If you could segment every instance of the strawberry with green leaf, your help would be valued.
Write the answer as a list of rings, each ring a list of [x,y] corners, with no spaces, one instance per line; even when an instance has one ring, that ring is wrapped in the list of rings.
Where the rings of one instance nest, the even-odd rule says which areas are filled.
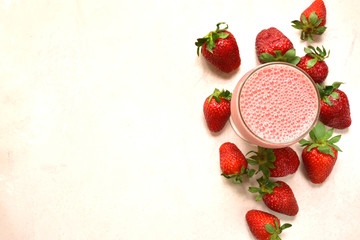
[[[253,193],[257,193],[259,194],[256,198],[257,201],[260,201],[262,199],[266,206],[272,210],[290,216],[294,216],[298,213],[299,209],[295,196],[292,190],[289,185],[282,181],[278,181],[274,182],[265,177],[263,176],[257,180],[259,184],[259,187],[249,187],[249,192]]]
[[[231,114],[230,103],[231,98],[232,94],[229,90],[224,90],[220,91],[219,89],[215,89],[211,95],[205,99],[203,106],[203,111],[206,122],[208,129],[212,132],[218,132],[222,130],[229,119]]]
[[[263,176],[257,179],[257,181],[259,185],[259,187],[249,187],[248,191],[252,193],[256,193],[258,194],[255,200],[258,201],[262,200],[263,196],[266,194],[271,194],[275,191],[272,190],[277,186],[281,186],[280,185],[271,181],[267,177],[263,175]]]
[[[296,52],[292,43],[281,31],[274,27],[268,29],[264,29],[257,34],[255,43],[255,47],[257,56],[260,63],[273,62],[279,61],[283,62],[287,62],[296,65],[300,61],[300,57],[296,56]]]
[[[199,56],[200,49],[203,56],[208,62],[217,68],[222,72],[229,73],[235,70],[240,67],[241,61],[238,46],[236,40],[234,36],[231,32],[227,31],[228,26],[225,22],[221,22],[216,25],[217,27],[215,31],[209,32],[206,36],[202,38],[198,38],[195,44],[197,47],[197,55]],[[220,29],[220,25],[225,24],[227,27]]]
[[[245,217],[250,231],[254,236],[257,240],[281,240],[280,236],[279,236],[282,232],[284,230],[292,226],[291,224],[287,223],[280,225],[280,219],[275,216],[269,213],[262,211],[253,209],[247,212]]]
[[[314,128],[309,133],[311,141],[303,139],[298,142],[302,145],[301,146],[305,147],[302,152],[302,158],[306,173],[312,183],[319,184],[325,181],[332,171],[337,159],[338,153],[341,149],[335,144],[341,139],[341,135],[339,135],[332,137],[333,133],[333,129],[329,129],[327,130],[324,124],[319,121]]]
[[[300,21],[296,20],[292,21],[293,25],[292,26],[297,29],[301,30],[301,38],[302,40],[306,40],[311,43],[312,41],[313,43],[313,36],[311,35],[320,35],[324,33],[326,29],[325,25],[326,23],[326,8],[324,3],[323,0],[315,0],[308,8],[303,11],[300,17]]]
[[[299,64],[298,62],[297,66],[302,69],[309,74],[312,79],[317,83],[322,83],[326,78],[328,74],[329,70],[327,65],[325,61],[324,60],[329,57],[330,51],[329,49],[328,53],[325,48],[322,46],[322,50],[320,47],[316,47],[316,49],[312,46],[308,46],[308,48],[304,48],[306,55],[301,58]]]
[[[283,148],[273,149],[264,148],[259,146],[257,151],[250,151],[245,155],[253,154],[247,158],[248,163],[252,165],[258,165],[258,169],[257,173],[261,171],[267,178],[272,177],[284,177],[288,175],[296,172],[298,168],[300,163],[299,158],[296,152],[292,148],[288,147]]]
[[[341,82],[335,82],[331,85],[317,85],[320,94],[321,102],[321,106],[319,120],[329,127],[340,129],[344,129],[350,126],[352,122],[351,118],[349,101],[347,97],[346,93],[339,89]]]
[[[229,142],[226,142],[221,145],[219,149],[220,161],[220,168],[222,172],[222,176],[223,176],[229,179],[233,179],[233,183],[241,183],[243,182],[242,177],[245,173],[248,177],[252,177],[253,173],[254,175],[255,170],[251,169],[248,169],[248,164],[245,157],[238,147],[233,143]]]

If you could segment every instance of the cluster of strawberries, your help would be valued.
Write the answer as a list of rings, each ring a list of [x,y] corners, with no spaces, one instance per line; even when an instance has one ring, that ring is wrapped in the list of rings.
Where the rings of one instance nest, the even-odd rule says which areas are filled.
[[[309,134],[311,141],[303,139],[299,143],[304,147],[301,155],[307,175],[311,182],[317,184],[323,183],[331,173],[337,159],[338,153],[341,149],[335,145],[340,139],[340,135],[332,137],[334,128],[339,129],[348,128],[351,124],[349,101],[345,93],[339,89],[341,82],[334,82],[331,86],[321,85],[328,75],[328,67],[323,59],[330,57],[325,48],[309,46],[304,48],[305,56],[298,57],[291,41],[281,32],[273,27],[262,31],[257,35],[255,46],[257,56],[260,63],[279,61],[288,62],[297,66],[305,71],[314,81],[317,85],[321,99],[321,105],[319,121]],[[272,181],[273,177],[283,177],[296,172],[300,164],[298,154],[291,148],[269,149],[258,147],[257,151],[251,151],[244,155],[234,143],[226,142],[220,146],[219,152],[220,156],[220,168],[224,177],[233,179],[233,183],[242,183],[244,175],[250,178],[260,173],[262,174],[257,180],[259,187],[249,187],[249,192],[258,194],[255,200],[262,200],[269,209],[285,215],[294,216],[298,213],[299,209],[295,196],[289,185],[282,181]],[[234,37],[228,30],[228,24],[224,29],[219,28],[223,23],[219,23],[216,30],[211,32],[203,38],[199,38],[195,44],[198,48],[197,53],[201,52],[205,59],[221,71],[228,73],[239,68],[241,61],[238,47]],[[230,117],[230,111],[231,91],[215,89],[213,93],[206,99],[203,105],[203,110],[208,129],[212,132],[218,132],[222,130]],[[292,21],[294,28],[301,30],[301,39],[313,43],[313,35],[320,35],[326,31],[326,10],[323,0],[315,0],[301,15],[300,20]],[[280,220],[272,214],[258,210],[249,210],[246,215],[246,220],[252,234],[259,240],[280,239],[279,234],[286,228],[291,227],[291,223],[280,226]],[[250,168],[249,165],[256,165],[257,169]],[[328,130],[325,125],[332,128]]]
[[[296,198],[290,186],[286,182],[279,180],[275,181],[271,178],[281,178],[297,172],[300,162],[298,155],[293,149],[289,147],[273,149],[258,147],[257,151],[250,151],[245,156],[235,144],[230,142],[225,142],[219,147],[220,163],[220,168],[224,177],[232,179],[233,183],[243,183],[243,176],[250,178],[257,174],[261,173],[261,177],[257,178],[258,187],[250,186],[248,189],[249,192],[258,194],[256,198],[257,201],[263,201],[268,208],[276,212],[290,216],[298,215],[299,207]],[[327,129],[323,123],[319,122],[310,132],[311,141],[303,139],[299,142],[304,147],[302,153],[302,160],[308,177],[312,183],[319,184],[324,182],[330,174],[337,160],[338,152],[342,150],[334,144],[340,140],[340,135],[332,137],[333,129]],[[276,239],[283,229],[290,227],[288,223],[281,226],[278,218],[270,213],[258,210],[250,210],[246,215],[246,219],[250,229],[253,234],[258,240],[269,239]],[[250,168],[249,165],[257,166],[257,169]],[[277,230],[267,231],[269,227]],[[269,223],[272,227],[268,226]]]

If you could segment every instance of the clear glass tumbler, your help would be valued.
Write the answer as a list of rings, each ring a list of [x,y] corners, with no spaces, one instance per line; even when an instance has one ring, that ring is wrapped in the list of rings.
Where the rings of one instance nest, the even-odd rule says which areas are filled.
[[[292,145],[302,139],[314,126],[318,120],[320,109],[320,97],[315,83],[307,73],[301,69],[291,64],[280,62],[274,62],[261,65],[251,70],[244,75],[237,84],[233,92],[231,103],[231,125],[241,138],[253,144],[267,148],[280,148]]]

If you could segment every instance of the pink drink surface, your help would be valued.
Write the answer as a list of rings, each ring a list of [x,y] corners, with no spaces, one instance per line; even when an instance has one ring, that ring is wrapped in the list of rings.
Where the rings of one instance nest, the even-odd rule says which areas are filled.
[[[317,116],[318,106],[318,98],[317,91],[312,82],[301,71],[285,65],[269,65],[252,74],[246,81],[241,89],[240,102],[240,110],[242,118],[249,129],[257,136],[267,141],[275,143],[281,143],[294,141],[303,135],[312,125]]]

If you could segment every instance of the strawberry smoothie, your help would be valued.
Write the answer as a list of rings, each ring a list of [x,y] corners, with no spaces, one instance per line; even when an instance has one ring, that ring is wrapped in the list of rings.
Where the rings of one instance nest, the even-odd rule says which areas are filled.
[[[231,122],[234,129],[242,138],[253,144],[268,148],[279,148],[291,145],[303,138],[312,128],[315,124],[319,115],[320,97],[316,86],[312,79],[301,69],[293,65],[285,63],[276,62],[261,65],[245,74],[238,83],[233,92],[231,103]]]

